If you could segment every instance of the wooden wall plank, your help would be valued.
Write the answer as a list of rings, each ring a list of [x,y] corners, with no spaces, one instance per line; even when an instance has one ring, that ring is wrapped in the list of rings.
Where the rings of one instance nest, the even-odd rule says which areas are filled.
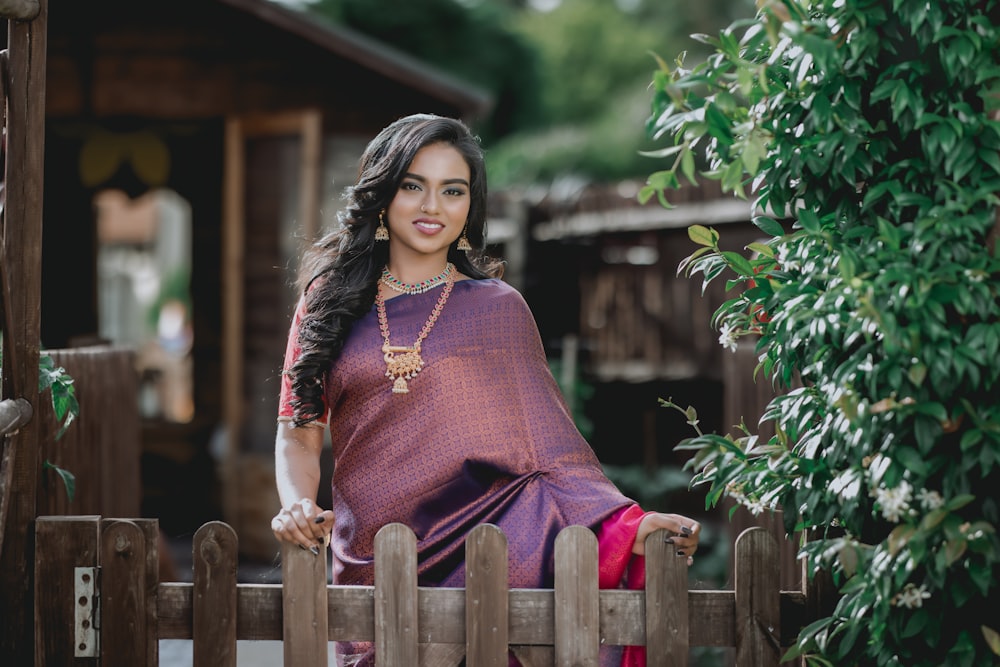
[[[472,530],[466,541],[466,597],[465,618],[468,667],[506,667],[508,663],[508,549],[507,538],[497,526],[483,523]]]
[[[556,663],[562,665],[598,666],[599,657],[599,631],[598,546],[596,536],[592,530],[582,526],[570,526],[561,531],[555,540],[555,613],[554,622]]]
[[[404,525],[394,523],[382,527],[375,536],[375,561],[374,599],[375,607],[375,653],[376,667],[411,667],[418,664],[417,573],[416,539],[412,531]]]
[[[225,523],[214,521],[202,525],[194,535],[192,550],[194,563],[193,656],[193,667],[235,667],[237,654],[236,634],[237,616],[237,594],[238,540],[235,531]]]

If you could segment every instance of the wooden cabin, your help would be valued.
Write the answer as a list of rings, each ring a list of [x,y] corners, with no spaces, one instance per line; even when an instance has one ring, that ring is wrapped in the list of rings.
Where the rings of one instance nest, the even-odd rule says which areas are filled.
[[[51,0],[48,8],[43,266],[41,327],[43,348],[56,349],[107,341],[136,347],[139,378],[137,402],[142,418],[143,516],[157,517],[169,533],[191,532],[204,521],[222,517],[238,530],[242,546],[251,556],[277,553],[268,522],[278,503],[273,483],[273,440],[280,366],[293,301],[296,260],[305,243],[334,222],[341,191],[353,179],[363,145],[385,124],[408,113],[431,112],[474,121],[491,107],[490,97],[475,86],[452,78],[371,39],[267,0],[180,0],[152,3],[129,0]]]

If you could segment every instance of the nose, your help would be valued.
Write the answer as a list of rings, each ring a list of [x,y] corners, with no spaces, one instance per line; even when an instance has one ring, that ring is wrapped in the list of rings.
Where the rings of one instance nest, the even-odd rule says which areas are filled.
[[[421,211],[425,213],[432,214],[436,213],[438,209],[437,195],[431,189],[427,193],[421,206]]]

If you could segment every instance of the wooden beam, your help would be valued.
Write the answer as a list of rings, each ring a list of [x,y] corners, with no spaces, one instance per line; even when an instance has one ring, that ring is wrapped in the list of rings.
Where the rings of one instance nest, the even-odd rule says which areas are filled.
[[[39,14],[30,22],[8,21],[7,118],[3,263],[10,279],[10,309],[13,321],[9,325],[17,344],[18,367],[2,369],[15,375],[23,398],[34,407],[38,404],[38,371],[40,328],[42,217],[48,0],[39,0]],[[38,456],[40,431],[36,420],[30,422],[15,435],[6,437],[3,457],[11,468],[10,504],[0,546],[0,619],[0,651],[4,664],[33,665],[34,634],[33,565],[33,525],[36,513],[36,496],[41,474],[41,463]]]
[[[222,280],[223,293],[222,312],[222,385],[224,392],[222,399],[223,422],[226,428],[227,442],[222,464],[223,502],[223,514],[229,524],[239,529],[240,480],[237,471],[243,419],[244,287],[245,167],[244,126],[239,118],[229,118],[225,126],[225,147],[223,213]]]

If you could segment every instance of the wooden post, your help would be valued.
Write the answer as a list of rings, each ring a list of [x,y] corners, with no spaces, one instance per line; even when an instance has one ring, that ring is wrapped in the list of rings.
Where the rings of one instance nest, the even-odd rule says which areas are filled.
[[[688,663],[690,626],[689,622],[687,558],[677,555],[675,547],[664,540],[671,534],[665,530],[657,530],[647,537],[645,546],[646,556],[646,649],[648,667],[686,667]]]
[[[74,517],[38,517],[35,526],[36,541],[34,570],[35,592],[35,606],[34,621],[36,629],[34,663],[35,667],[60,667],[80,664],[75,656],[77,652],[97,654],[96,631],[93,620],[96,599],[78,600],[75,591],[76,568],[97,568],[100,537],[100,516],[79,516]],[[91,646],[85,638],[76,636],[75,628],[78,612],[85,620],[87,634],[93,631],[94,642]],[[89,581],[93,588],[95,595],[97,590],[95,581]]]
[[[736,664],[758,667],[777,666],[780,660],[780,594],[779,587],[780,575],[777,543],[764,528],[751,528],[744,531],[736,540],[736,559],[735,582],[736,604],[735,626],[736,634]]]
[[[0,0],[0,16],[9,20],[30,21],[36,18],[39,14],[41,9],[39,0]]]
[[[596,536],[592,530],[582,526],[570,526],[560,531],[555,542],[555,628],[555,647],[556,665],[598,666],[600,640],[599,631],[598,546]]]
[[[194,568],[193,579],[193,667],[236,667],[237,649],[236,637],[237,607],[238,539],[234,530],[226,524],[218,521],[212,521],[201,526],[195,534],[192,547]]]
[[[394,523],[382,527],[375,536],[375,574],[374,578],[375,610],[375,653],[376,667],[409,667],[418,664],[417,577],[416,537],[406,525]]]
[[[326,549],[321,548],[318,555],[282,541],[282,564],[283,636],[284,664],[289,665],[301,665],[305,667],[326,667],[328,659],[328,603],[326,570],[327,566]]]
[[[468,667],[506,667],[508,663],[508,539],[499,528],[493,525],[483,524],[473,529],[466,542],[466,597],[465,614],[466,636],[466,654]]]
[[[37,16],[29,22],[8,21],[7,117],[4,224],[2,260],[9,279],[12,321],[8,324],[17,344],[18,367],[9,369],[5,363],[3,373],[15,374],[23,398],[34,407],[38,402],[37,388],[40,327],[42,219],[47,39],[47,0],[39,0]],[[0,616],[0,664],[33,665],[34,638],[33,625],[34,522],[36,515],[36,495],[40,476],[38,420],[31,420],[15,435],[4,439],[0,478],[5,491],[0,495],[2,524],[0,528]],[[22,3],[7,4],[6,9],[12,12]]]

